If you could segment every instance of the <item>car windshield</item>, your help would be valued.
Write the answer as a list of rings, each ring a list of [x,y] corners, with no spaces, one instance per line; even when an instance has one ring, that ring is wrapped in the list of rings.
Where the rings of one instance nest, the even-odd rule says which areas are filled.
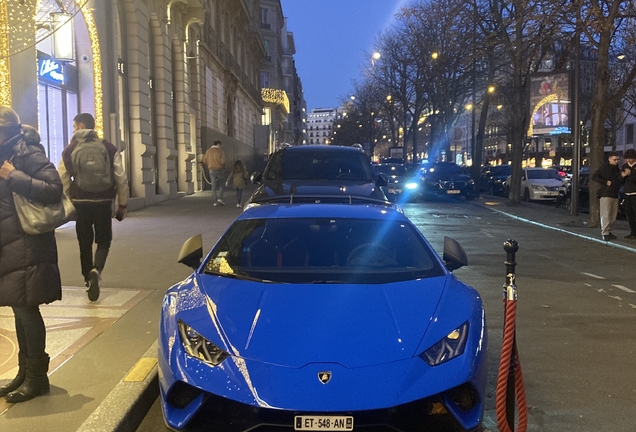
[[[431,166],[428,172],[432,173],[443,174],[461,174],[462,172],[461,168],[457,164],[451,163],[439,163]]]
[[[273,154],[263,175],[263,180],[332,180],[339,179],[372,182],[374,178],[368,158],[362,151],[312,151],[305,150],[301,151],[283,151]]]
[[[206,273],[241,279],[280,283],[348,283],[369,284],[388,283],[440,276],[445,274],[435,254],[412,225],[403,222],[344,218],[278,218],[242,220],[235,222],[216,245],[204,267]]]
[[[491,174],[494,176],[506,176],[511,175],[512,170],[512,166],[510,165],[498,165],[500,166],[495,166],[491,168]]]
[[[527,177],[530,179],[557,179],[561,180],[561,177],[556,170],[552,169],[538,169],[534,170],[527,170]]]
[[[404,166],[400,165],[377,165],[372,168],[376,174],[382,173],[391,176],[407,176],[407,170]]]

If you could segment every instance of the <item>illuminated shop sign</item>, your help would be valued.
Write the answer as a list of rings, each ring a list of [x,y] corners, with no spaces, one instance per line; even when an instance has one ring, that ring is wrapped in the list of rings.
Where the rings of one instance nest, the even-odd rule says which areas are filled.
[[[55,84],[61,85],[65,84],[65,79],[63,65],[59,63],[52,59],[40,59],[38,62],[38,78],[48,81]]]
[[[571,132],[570,128],[561,126],[560,127],[556,127],[551,131],[548,133],[551,135],[566,134],[570,134]]]

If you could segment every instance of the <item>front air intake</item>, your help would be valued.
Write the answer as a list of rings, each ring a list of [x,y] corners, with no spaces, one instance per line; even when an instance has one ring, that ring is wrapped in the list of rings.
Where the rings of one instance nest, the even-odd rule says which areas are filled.
[[[175,383],[170,390],[167,398],[167,402],[176,408],[181,409],[186,407],[203,392],[199,389],[180,381]]]

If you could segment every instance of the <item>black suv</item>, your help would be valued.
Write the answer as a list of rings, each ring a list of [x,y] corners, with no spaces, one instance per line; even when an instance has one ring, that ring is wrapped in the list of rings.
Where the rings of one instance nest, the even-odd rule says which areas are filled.
[[[263,174],[257,173],[252,174],[252,182],[259,185],[253,194],[247,201],[245,207],[267,203],[372,203],[391,204],[380,187],[387,185],[387,178],[382,175],[376,177],[371,167],[370,161],[365,153],[354,147],[321,145],[287,146],[272,154]]]
[[[428,199],[434,196],[463,196],[467,200],[473,200],[475,197],[475,186],[474,181],[469,175],[464,172],[460,166],[455,163],[449,162],[437,162],[435,163],[429,163],[426,168],[420,170],[420,192],[423,199]]]
[[[480,192],[486,192],[492,195],[498,195],[502,196],[505,195],[505,190],[504,183],[508,176],[512,174],[512,165],[497,165],[495,166],[486,166],[482,168],[480,179]]]

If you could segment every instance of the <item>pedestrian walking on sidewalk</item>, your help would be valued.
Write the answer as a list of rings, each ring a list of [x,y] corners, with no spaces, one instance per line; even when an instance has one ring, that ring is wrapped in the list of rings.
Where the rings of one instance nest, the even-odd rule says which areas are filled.
[[[117,199],[118,207],[115,216],[120,221],[127,216],[128,185],[120,154],[115,145],[98,137],[95,127],[94,117],[88,113],[81,113],[76,116],[73,123],[74,131],[70,144],[63,150],[58,170],[64,186],[64,190],[72,200],[76,209],[76,233],[79,245],[81,270],[87,289],[89,301],[95,301],[99,299],[101,275],[104,269],[112,240],[112,221],[114,200]],[[93,256],[93,242],[97,245]]]
[[[51,204],[61,201],[63,187],[58,172],[46,156],[37,131],[32,127],[20,124],[19,116],[9,107],[0,105],[0,306],[10,306],[14,312],[16,334],[18,345],[18,371],[16,377],[10,382],[0,386],[0,394],[10,403],[23,402],[49,392],[48,376],[49,357],[46,351],[46,328],[38,306],[61,299],[62,292],[55,235],[54,231],[38,235],[28,235],[22,230],[15,207],[13,194],[21,195],[36,203]]]
[[[623,192],[625,213],[630,227],[630,233],[624,238],[632,240],[636,240],[636,150],[632,149],[628,149],[624,154],[623,157],[626,163],[622,167],[623,171],[628,169],[630,173],[624,180]]]
[[[236,208],[241,208],[242,194],[243,190],[246,185],[247,180],[249,176],[247,171],[244,165],[241,160],[236,160],[234,164],[231,172],[225,183],[226,186],[230,186],[230,181],[236,190],[237,202]]]
[[[600,184],[601,186],[597,195],[600,199],[600,209],[601,231],[602,239],[608,242],[617,238],[611,231],[611,227],[617,216],[618,210],[618,196],[621,182],[623,178],[630,174],[626,171],[621,171],[619,167],[619,155],[615,152],[609,152],[607,162],[596,171],[592,176],[592,180]]]
[[[225,205],[225,203],[222,198],[223,196],[223,186],[225,175],[225,154],[222,148],[221,149],[222,144],[220,140],[214,141],[214,145],[209,148],[204,155],[203,162],[208,168],[210,176],[213,204],[214,206]]]

